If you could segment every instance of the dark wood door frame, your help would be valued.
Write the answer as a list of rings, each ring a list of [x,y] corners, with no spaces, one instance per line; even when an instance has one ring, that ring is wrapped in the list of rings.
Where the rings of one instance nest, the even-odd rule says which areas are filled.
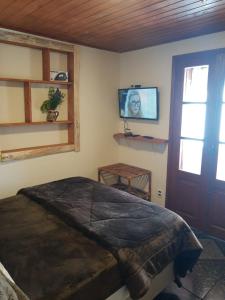
[[[170,120],[168,153],[167,176],[166,203],[166,207],[175,211],[177,210],[173,206],[173,201],[169,198],[172,193],[174,172],[174,164],[179,165],[177,160],[179,156],[177,145],[180,133],[180,127],[175,125],[181,125],[181,111],[182,105],[181,100],[183,88],[183,82],[184,76],[182,67],[184,68],[190,62],[194,65],[200,65],[205,63],[208,65],[210,61],[210,76],[208,80],[210,84],[208,98],[221,97],[222,90],[217,85],[217,76],[221,76],[215,70],[218,64],[220,64],[220,69],[225,71],[225,49],[220,49],[205,51],[189,54],[174,56],[173,59],[171,91]],[[186,216],[187,221],[195,227],[205,230],[209,229],[211,225],[207,224],[208,215],[210,217],[210,200],[209,189],[205,189],[213,184],[213,178],[207,175],[208,170],[215,176],[215,166],[210,161],[206,171],[203,165],[202,172],[202,178],[203,182],[201,191],[204,195],[206,203],[203,211],[196,211],[196,220],[193,219]],[[203,158],[211,156],[216,158],[218,144],[211,145],[212,136],[218,133],[219,124],[219,120],[212,125],[210,123],[206,118],[206,125],[205,132],[209,135],[205,137],[205,145],[203,151]],[[220,108],[218,102],[216,102],[215,106],[211,112],[207,114],[207,117],[215,118],[215,115],[219,115]],[[194,178],[196,185],[198,182],[198,176],[191,174],[190,178]],[[175,82],[179,82],[180,91],[175,89]],[[220,186],[225,185],[221,182],[215,183],[214,179],[214,185]],[[179,177],[182,178],[182,171],[177,170],[179,173]],[[184,177],[188,178],[188,173],[183,172]],[[198,210],[201,210],[201,207],[197,207]],[[216,88],[212,89],[212,84]]]

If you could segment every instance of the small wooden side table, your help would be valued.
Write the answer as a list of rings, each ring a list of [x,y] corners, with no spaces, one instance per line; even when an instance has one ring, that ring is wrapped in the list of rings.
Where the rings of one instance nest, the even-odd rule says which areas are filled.
[[[114,187],[128,192],[144,199],[147,200],[151,201],[151,171],[137,167],[121,163],[116,163],[118,164],[109,165],[101,167],[98,168],[98,181],[100,182],[103,177],[103,174],[107,173],[108,174],[117,176],[117,183],[112,185]],[[148,190],[147,192],[141,189],[132,186],[132,180],[135,179],[143,177],[143,176],[147,177],[148,185]],[[127,182],[127,184],[124,184],[121,180],[123,177]]]

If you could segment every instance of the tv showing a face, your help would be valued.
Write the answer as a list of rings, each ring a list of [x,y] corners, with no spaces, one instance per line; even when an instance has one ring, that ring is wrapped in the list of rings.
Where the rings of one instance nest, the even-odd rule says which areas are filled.
[[[120,89],[119,92],[120,117],[125,118],[142,119],[157,120],[158,118],[158,93],[157,88],[143,88],[135,89],[131,88],[133,89]]]

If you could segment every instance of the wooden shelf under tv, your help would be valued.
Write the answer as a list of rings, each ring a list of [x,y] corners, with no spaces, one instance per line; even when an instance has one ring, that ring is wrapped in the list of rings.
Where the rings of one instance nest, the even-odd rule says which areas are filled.
[[[167,144],[168,142],[169,141],[165,139],[153,138],[147,138],[143,136],[140,135],[136,136],[126,136],[125,134],[121,133],[116,133],[118,134],[114,134],[113,136],[116,140],[123,139],[128,140],[132,140],[140,142],[145,142],[153,144]]]

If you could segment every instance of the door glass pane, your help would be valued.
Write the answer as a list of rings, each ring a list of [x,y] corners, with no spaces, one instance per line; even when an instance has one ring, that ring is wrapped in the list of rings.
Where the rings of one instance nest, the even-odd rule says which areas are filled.
[[[206,104],[183,104],[182,109],[182,119],[181,132],[181,136],[184,137],[195,138],[204,139],[205,124]]]
[[[203,147],[203,142],[201,141],[197,141],[185,139],[181,139],[180,142],[180,151],[179,166],[179,170],[180,170],[196,174],[201,174],[202,153]]]
[[[207,100],[207,90],[208,76],[208,72],[209,66],[207,65],[202,65],[204,66],[199,66],[189,67],[185,68],[184,75],[183,97],[183,102],[206,102]]]
[[[224,84],[223,97],[223,102],[225,102],[225,84]]]
[[[220,144],[219,146],[218,157],[217,168],[217,172],[216,179],[222,180],[225,181],[225,144]]]
[[[225,142],[225,104],[222,104],[221,120],[220,123],[220,133],[219,138],[220,142]]]

